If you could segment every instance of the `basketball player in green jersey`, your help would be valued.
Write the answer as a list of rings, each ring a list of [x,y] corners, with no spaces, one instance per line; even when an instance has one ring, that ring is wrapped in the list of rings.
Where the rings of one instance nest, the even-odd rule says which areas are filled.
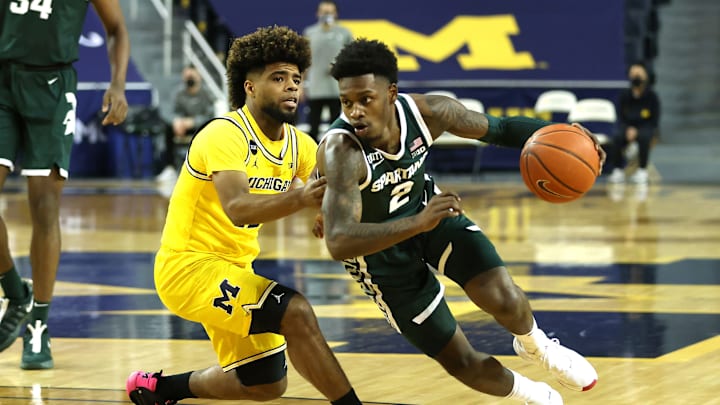
[[[463,215],[459,197],[453,193],[441,193],[423,168],[432,141],[445,131],[464,137],[499,145],[521,147],[534,131],[550,123],[523,117],[498,118],[467,110],[462,104],[448,97],[400,94],[397,85],[397,62],[393,53],[382,42],[359,39],[346,46],[337,57],[331,73],[338,81],[343,114],[328,130],[318,149],[318,167],[327,180],[321,219],[314,228],[316,235],[325,237],[327,246],[334,259],[343,261],[346,269],[378,306],[390,324],[417,348],[440,363],[451,375],[475,390],[529,404],[562,404],[561,395],[547,384],[533,381],[504,367],[492,356],[476,351],[467,340],[443,298],[444,287],[428,268],[433,268],[461,286],[472,301],[515,336],[514,349],[522,358],[536,362],[550,372],[564,386],[580,392],[592,388],[597,380],[597,373],[589,362],[577,353],[548,338],[537,326],[526,295],[513,281],[493,245],[476,224]],[[598,147],[599,156],[604,160],[604,152]]]
[[[29,320],[24,338],[21,369],[47,369],[53,367],[47,321],[59,261],[61,241],[59,222],[59,202],[64,182],[67,177],[75,128],[77,76],[72,64],[78,57],[79,40],[89,2],[85,0],[11,0],[0,2],[0,11],[0,190],[13,169],[18,150],[23,150],[21,175],[27,176],[28,192],[32,229],[30,256],[33,283],[22,281],[10,256],[6,225],[0,217],[0,283],[9,305],[0,322],[0,352],[10,346],[16,339],[23,324]],[[91,0],[106,30],[111,74],[110,85],[103,98],[102,112],[107,112],[102,124],[119,124],[126,118],[127,106],[124,91],[129,52],[129,39],[118,0]]]

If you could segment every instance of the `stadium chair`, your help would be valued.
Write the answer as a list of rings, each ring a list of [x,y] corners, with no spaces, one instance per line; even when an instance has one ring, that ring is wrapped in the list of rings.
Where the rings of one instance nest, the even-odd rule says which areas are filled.
[[[432,144],[443,147],[470,147],[475,148],[475,154],[473,160],[472,168],[471,172],[474,178],[479,174],[483,147],[487,144],[474,140],[460,137],[447,133],[442,133]],[[468,98],[461,98],[457,100],[462,103],[467,109],[478,112],[484,113],[484,107],[483,103],[476,99]]]
[[[581,124],[596,135],[601,145],[609,143],[615,129],[617,119],[615,107],[613,102],[607,99],[591,98],[579,100],[571,110],[568,116],[568,122]]]
[[[534,108],[535,114],[547,113],[551,113],[551,121],[558,122],[566,122],[569,113],[577,103],[577,99],[574,93],[566,90],[549,90],[540,94],[535,104]]]

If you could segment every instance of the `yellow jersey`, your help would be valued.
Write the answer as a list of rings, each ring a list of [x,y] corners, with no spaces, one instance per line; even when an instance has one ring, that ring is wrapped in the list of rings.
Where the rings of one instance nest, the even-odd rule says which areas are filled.
[[[161,241],[162,247],[178,252],[188,251],[214,254],[240,266],[249,266],[259,253],[258,232],[263,224],[250,224],[235,226],[224,212],[212,180],[213,173],[229,170],[246,172],[251,194],[273,194],[287,191],[296,177],[306,183],[315,166],[317,145],[313,138],[289,124],[283,124],[284,136],[278,141],[271,140],[262,132],[246,106],[214,119],[200,129],[191,142],[185,161],[170,199],[169,207]]]

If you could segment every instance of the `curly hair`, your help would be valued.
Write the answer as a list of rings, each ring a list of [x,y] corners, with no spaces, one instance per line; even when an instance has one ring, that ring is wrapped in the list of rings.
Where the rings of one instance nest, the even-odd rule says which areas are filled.
[[[343,48],[337,56],[331,70],[331,75],[337,80],[342,78],[359,76],[371,73],[376,75],[385,77],[392,83],[397,83],[398,79],[398,74],[397,59],[394,53],[382,42],[377,40],[370,40],[363,38],[359,38],[348,44]]]
[[[234,39],[229,51],[226,63],[230,102],[233,108],[240,108],[245,104],[246,96],[244,88],[244,83],[250,71],[263,68],[267,65],[278,62],[294,63],[302,74],[311,64],[311,53],[308,40],[288,27],[275,25],[259,28],[253,33]]]

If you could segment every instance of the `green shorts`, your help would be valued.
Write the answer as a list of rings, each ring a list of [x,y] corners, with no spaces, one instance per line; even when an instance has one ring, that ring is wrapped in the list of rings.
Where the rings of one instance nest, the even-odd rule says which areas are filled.
[[[457,324],[444,299],[444,287],[430,269],[445,275],[461,286],[478,274],[504,265],[494,246],[477,225],[463,215],[445,219],[434,229],[372,255],[344,261],[345,268],[360,285],[364,292],[374,300],[390,324],[411,343],[428,356],[434,357],[444,348],[454,334]]]
[[[0,164],[13,170],[19,151],[22,151],[21,174],[28,176],[48,176],[55,165],[59,168],[61,176],[67,178],[75,131],[77,75],[72,65],[51,68],[29,67],[12,63],[3,63],[0,67]]]

